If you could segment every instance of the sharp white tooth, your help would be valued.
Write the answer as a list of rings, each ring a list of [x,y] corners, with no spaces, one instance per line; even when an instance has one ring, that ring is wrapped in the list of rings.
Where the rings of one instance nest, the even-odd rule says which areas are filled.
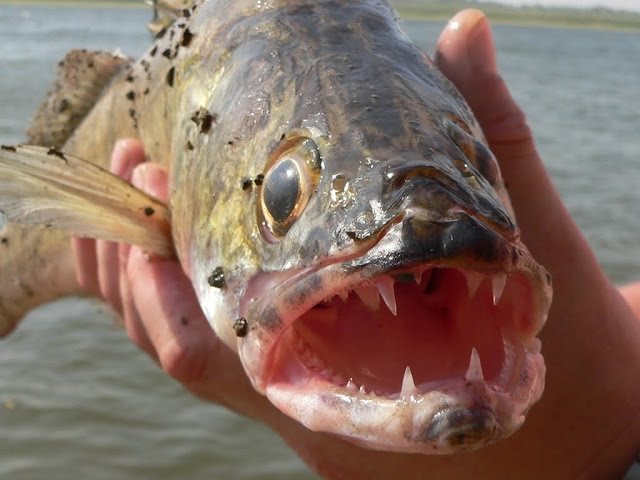
[[[466,280],[468,293],[469,298],[474,298],[477,291],[484,278],[483,274],[477,272],[465,271],[464,274]]]
[[[347,302],[348,301],[349,291],[347,290],[343,290],[338,293],[338,294],[341,299],[343,302]]]
[[[484,378],[482,369],[481,362],[479,355],[475,347],[474,347],[471,352],[470,360],[468,369],[465,375],[465,379],[468,381],[473,382],[483,381]]]
[[[413,377],[411,370],[409,366],[407,366],[404,374],[401,388],[400,397],[409,397],[415,393],[416,389]]]
[[[417,285],[420,285],[422,281],[423,270],[415,270],[414,273],[414,279]]]
[[[365,286],[361,287],[358,287],[354,289],[355,292],[366,307],[371,311],[378,311],[380,303],[380,296],[379,292],[377,288],[373,286]]]
[[[356,392],[358,390],[354,382],[353,383],[353,379],[350,378],[346,385],[346,389],[352,392]]]
[[[507,276],[503,273],[499,274],[492,275],[493,304],[497,305],[501,298],[505,287]]]
[[[393,315],[397,315],[397,308],[394,289],[394,280],[389,277],[381,277],[377,282],[377,286],[380,293],[386,305]]]
[[[363,385],[361,386],[360,387],[359,392],[366,395],[367,393]]]

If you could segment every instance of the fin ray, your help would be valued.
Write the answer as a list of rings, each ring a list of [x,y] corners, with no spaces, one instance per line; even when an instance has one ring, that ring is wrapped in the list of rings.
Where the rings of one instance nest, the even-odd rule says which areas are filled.
[[[107,171],[92,163],[55,150],[36,146],[23,145],[14,147],[3,146],[0,152],[0,209],[11,223],[41,225],[69,231],[76,235],[133,244],[163,255],[174,255],[170,231],[170,213],[165,205]]]

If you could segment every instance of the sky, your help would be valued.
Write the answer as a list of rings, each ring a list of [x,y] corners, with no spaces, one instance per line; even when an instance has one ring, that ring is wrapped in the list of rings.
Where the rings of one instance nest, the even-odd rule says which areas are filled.
[[[614,9],[635,11],[640,12],[640,0],[491,0],[500,3],[512,5],[532,5],[555,6],[564,6],[584,8],[596,7],[599,6]],[[488,0],[480,0],[484,2]]]

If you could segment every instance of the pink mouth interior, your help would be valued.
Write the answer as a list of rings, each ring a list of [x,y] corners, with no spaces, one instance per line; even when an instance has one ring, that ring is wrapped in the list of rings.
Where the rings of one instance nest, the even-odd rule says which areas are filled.
[[[505,340],[516,343],[520,335],[531,330],[529,283],[522,274],[509,275],[498,303],[494,306],[494,287],[490,276],[484,276],[474,292],[464,272],[453,268],[434,268],[426,271],[419,284],[414,280],[412,272],[383,277],[388,285],[394,278],[397,315],[393,314],[381,299],[379,309],[366,305],[352,289],[344,300],[336,295],[312,308],[292,323],[277,343],[269,374],[271,384],[280,383],[303,385],[309,382],[328,382],[354,390],[361,387],[380,396],[393,396],[400,392],[406,367],[410,367],[415,385],[452,379],[464,379],[469,366],[472,349],[476,349],[480,357],[484,382],[497,384],[506,361]],[[377,294],[376,287],[359,285],[356,290]]]

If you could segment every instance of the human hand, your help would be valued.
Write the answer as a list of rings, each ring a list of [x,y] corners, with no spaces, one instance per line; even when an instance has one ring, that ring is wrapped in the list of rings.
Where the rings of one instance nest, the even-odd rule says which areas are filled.
[[[511,438],[473,453],[441,457],[398,454],[365,450],[328,435],[310,432],[278,412],[250,387],[236,356],[218,341],[201,314],[189,283],[176,261],[157,259],[148,261],[140,249],[76,240],[78,257],[88,259],[83,272],[93,272],[82,282],[100,292],[122,314],[129,336],[162,365],[167,372],[200,397],[226,405],[270,424],[318,471],[333,478],[424,478],[427,472],[434,478],[539,478],[542,474],[556,478],[605,478],[620,473],[636,451],[634,441],[640,431],[635,405],[640,393],[639,382],[627,380],[640,374],[640,335],[635,317],[599,268],[594,255],[564,207],[545,170],[524,117],[497,72],[493,43],[486,19],[477,11],[463,11],[452,20],[440,39],[435,61],[465,96],[481,124],[498,161],[509,190],[525,244],[554,277],[554,303],[542,337],[548,372],[547,388],[542,400],[533,408],[522,430]],[[166,199],[166,175],[155,166],[139,167],[133,181],[161,199]],[[114,154],[114,170],[125,177],[142,158],[139,144],[120,145]],[[96,250],[95,259],[85,251]]]
[[[129,338],[159,364],[163,370],[193,393],[207,400],[225,405],[246,415],[257,416],[261,409],[271,409],[263,397],[257,394],[251,386],[236,355],[217,339],[201,311],[190,281],[176,260],[150,256],[138,247],[91,239],[74,239],[73,244],[76,260],[76,272],[79,282],[87,292],[102,298],[120,315]],[[128,139],[117,143],[112,154],[111,171],[161,201],[167,201],[167,172],[159,165],[145,162],[143,147],[139,141]]]

